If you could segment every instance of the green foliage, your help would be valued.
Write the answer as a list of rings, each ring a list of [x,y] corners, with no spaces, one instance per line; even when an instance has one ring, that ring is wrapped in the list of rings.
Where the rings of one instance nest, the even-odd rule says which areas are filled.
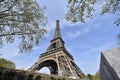
[[[51,80],[56,80],[52,75]]]
[[[60,79],[63,80],[65,80],[65,78]]]
[[[89,80],[93,80],[93,77],[90,73],[89,75],[88,73],[87,78],[89,78]]]
[[[12,72],[7,72],[7,70],[5,74],[6,76],[10,76],[14,77],[14,76],[18,74],[15,72],[10,71]]]
[[[2,1],[0,0],[0,48],[5,42],[8,43],[13,43],[15,40],[16,38],[19,42],[18,41],[19,45],[19,50],[20,48],[19,52],[22,53],[26,53],[31,51],[31,50],[36,43],[37,46],[39,42],[42,38],[43,40],[44,35],[46,32],[47,31],[43,28],[46,26],[47,20],[46,16],[44,16],[44,13],[45,7],[41,7],[36,1],[37,0],[2,0]]]
[[[11,61],[7,60],[3,58],[0,58],[0,67],[11,68],[11,69],[15,69],[15,63],[14,63]]]
[[[41,76],[39,75],[35,77],[35,80],[41,80]]]
[[[92,18],[93,14],[94,16],[93,12],[95,11],[96,4],[100,6],[98,7],[101,8],[101,15],[108,13],[110,14],[114,14],[118,16],[118,18],[115,22],[116,25],[119,25],[120,23],[120,0],[68,0],[68,6],[69,10],[67,14],[66,15],[66,20],[70,21],[76,23],[74,22],[79,22],[79,21],[83,23],[85,23],[85,19],[88,18]]]
[[[94,5],[96,2],[96,0],[68,0],[68,4],[69,10],[67,14],[66,15],[66,19],[69,21],[74,22],[74,23],[79,21],[83,23],[85,23],[85,18],[87,17],[88,18],[92,18],[92,13],[94,10]]]
[[[28,80],[33,80],[34,75],[33,74],[29,74],[27,77]]]
[[[80,76],[81,78],[85,78],[86,76],[86,75],[82,73]]]
[[[101,79],[98,72],[94,75],[88,74],[86,77],[90,80],[101,80]]]
[[[65,80],[65,78],[59,78],[56,80]]]
[[[101,80],[101,79],[98,72],[94,75],[93,80]]]
[[[81,74],[81,78],[84,80],[84,79],[87,80],[85,79],[92,80],[101,80],[101,79],[98,72],[97,71],[95,75],[88,74],[88,75]]]

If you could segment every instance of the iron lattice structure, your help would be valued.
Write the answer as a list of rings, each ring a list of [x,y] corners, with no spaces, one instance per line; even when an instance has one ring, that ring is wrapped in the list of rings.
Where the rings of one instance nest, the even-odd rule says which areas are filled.
[[[69,77],[74,78],[78,78],[82,77],[79,75],[83,74],[83,73],[79,67],[75,64],[73,57],[67,50],[64,44],[65,44],[61,36],[61,34],[59,24],[59,20],[56,20],[56,27],[55,32],[53,38],[50,42],[50,44],[48,48],[45,52],[46,53],[42,53],[36,63],[33,64],[29,69],[30,71],[34,71],[39,70],[44,67],[48,67],[50,71],[50,73],[55,75]]]

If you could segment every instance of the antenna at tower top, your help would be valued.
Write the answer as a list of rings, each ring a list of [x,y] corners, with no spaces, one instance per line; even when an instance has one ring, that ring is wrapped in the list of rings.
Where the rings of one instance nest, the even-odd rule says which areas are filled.
[[[59,37],[61,38],[61,34],[60,29],[59,20],[56,20],[56,28],[54,34],[53,39],[55,39]]]

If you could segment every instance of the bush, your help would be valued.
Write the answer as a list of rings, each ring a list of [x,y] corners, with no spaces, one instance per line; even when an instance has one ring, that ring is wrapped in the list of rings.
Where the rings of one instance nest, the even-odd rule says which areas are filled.
[[[15,69],[15,63],[6,59],[2,58],[0,58],[0,67],[10,68],[11,69]]]
[[[65,80],[65,78],[62,78],[62,80]]]
[[[80,74],[81,79],[82,78],[85,78],[86,76],[86,75],[82,73],[83,74]]]
[[[51,77],[51,80],[57,80],[53,77]]]
[[[93,80],[93,76],[90,74],[89,74],[86,76],[90,79],[88,80]]]
[[[29,74],[27,80],[33,80],[33,75],[31,74]]]
[[[41,76],[39,75],[35,77],[35,80],[41,80]]]

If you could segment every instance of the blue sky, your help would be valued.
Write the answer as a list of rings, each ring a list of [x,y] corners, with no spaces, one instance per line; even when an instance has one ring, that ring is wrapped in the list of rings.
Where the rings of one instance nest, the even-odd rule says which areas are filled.
[[[31,65],[35,63],[39,57],[41,53],[45,52],[45,51],[47,48],[51,39],[52,39],[54,33],[56,21],[58,18],[60,21],[60,25],[62,37],[64,41],[68,51],[73,55],[74,59],[77,64],[82,70],[85,74],[91,73],[89,74],[95,74],[99,69],[100,61],[100,57],[101,51],[102,51],[117,47],[117,35],[120,31],[120,27],[114,26],[116,25],[112,23],[115,21],[116,17],[113,15],[109,15],[105,14],[104,16],[100,16],[99,13],[99,9],[96,11],[94,16],[92,20],[88,19],[84,24],[82,23],[71,24],[71,23],[66,21],[65,18],[65,13],[67,12],[67,8],[66,6],[67,2],[66,1],[68,0],[49,0],[51,1],[45,0],[40,0],[38,1],[41,5],[45,5],[47,8],[45,15],[48,17],[48,24],[46,28],[47,28],[48,32],[45,37],[45,39],[40,42],[39,46],[35,46],[31,53],[29,54],[18,54],[18,49],[16,44],[17,40],[14,44],[7,44],[2,48],[0,49],[0,53],[4,55],[0,55],[0,57],[3,57],[16,63],[16,68],[20,69],[21,68],[28,69]],[[46,72],[45,70],[44,72]]]

